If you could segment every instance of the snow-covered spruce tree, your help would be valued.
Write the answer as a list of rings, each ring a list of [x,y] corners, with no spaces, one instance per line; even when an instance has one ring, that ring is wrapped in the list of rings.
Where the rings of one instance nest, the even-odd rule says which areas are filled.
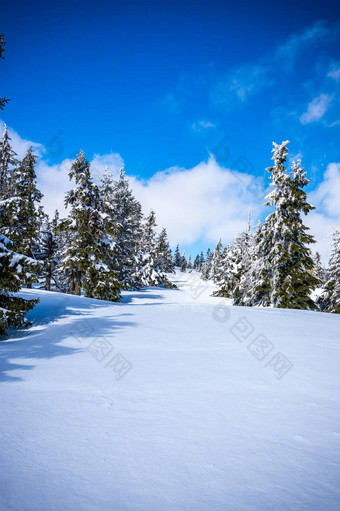
[[[245,293],[242,305],[251,306],[256,305],[256,291],[262,278],[261,273],[263,266],[264,259],[261,251],[262,247],[261,243],[263,234],[263,226],[261,221],[259,220],[254,232],[252,234],[248,228],[248,232],[252,235],[249,239],[247,260],[248,259],[245,277]]]
[[[35,167],[37,161],[37,157],[34,153],[32,147],[29,147],[25,156],[11,172],[10,179],[13,213],[12,221],[9,227],[8,235],[13,242],[16,250],[33,259],[39,250],[39,230],[42,219],[42,211],[39,204],[43,196],[41,192],[37,188]]]
[[[18,162],[16,153],[13,150],[10,143],[10,137],[9,137],[7,125],[5,124],[4,128],[4,132],[1,140],[0,141],[0,198],[3,199],[10,197],[14,193],[11,193],[10,186],[11,178],[10,171]]]
[[[221,287],[224,280],[225,274],[225,263],[229,249],[230,249],[230,245],[227,245],[221,249],[221,252],[220,263],[215,269],[214,282],[219,289]]]
[[[235,239],[234,243],[225,247],[222,254],[220,263],[216,270],[215,277],[215,282],[218,286],[218,290],[214,293],[217,296],[232,298],[235,305],[244,305],[248,291],[249,285],[249,274],[251,267],[252,252],[251,251],[253,239],[249,230],[238,234]]]
[[[102,187],[102,191],[105,203],[110,205],[110,217],[115,227],[115,243],[116,265],[115,269],[118,271],[118,278],[122,288],[126,290],[139,287],[139,282],[136,257],[139,249],[142,232],[142,216],[141,205],[135,198],[130,188],[129,181],[127,180],[123,169],[121,169],[118,180],[111,183],[110,177],[106,175],[106,184],[104,180]]]
[[[64,224],[64,229],[68,229],[73,235],[68,246],[64,250],[61,268],[68,277],[68,292],[80,295],[82,287],[86,297],[96,298],[105,300],[120,301],[120,287],[116,272],[110,266],[111,252],[113,248],[107,235],[111,235],[111,223],[107,219],[107,215],[102,210],[102,203],[98,187],[91,178],[90,165],[82,150],[71,167],[69,174],[70,180],[75,180],[75,188],[66,194],[65,207],[71,207],[69,218]]]
[[[203,251],[201,251],[199,259],[199,270],[202,271],[203,266],[205,262],[205,257]]]
[[[209,247],[206,254],[205,260],[202,266],[201,271],[201,276],[203,280],[207,280],[211,278],[212,260],[212,255],[213,255]]]
[[[154,211],[151,211],[144,223],[138,252],[136,258],[136,270],[132,277],[137,281],[138,287],[161,286],[172,288],[174,286],[168,279],[166,275],[165,270],[158,257],[157,250],[157,242],[155,229],[157,225]]]
[[[222,264],[222,256],[223,248],[222,243],[220,238],[215,248],[212,255],[211,266],[210,274],[209,278],[210,278],[215,282],[217,277],[220,273]]]
[[[229,244],[224,247],[222,254],[222,258],[220,271],[215,277],[215,282],[218,288],[213,294],[215,296],[219,296],[227,298],[233,298],[233,292],[235,285],[235,273],[237,269],[235,249],[234,244]]]
[[[313,274],[320,282],[321,286],[326,283],[327,278],[327,274],[326,270],[322,264],[320,253],[317,251],[314,253],[312,257],[313,261]]]
[[[37,259],[42,262],[41,276],[44,280],[45,284],[44,283],[45,290],[50,291],[52,280],[57,286],[56,276],[59,260],[57,256],[59,247],[56,235],[56,230],[58,223],[58,219],[59,215],[57,211],[54,217],[51,221],[46,214],[40,230],[40,250],[37,256]]]
[[[6,331],[9,327],[24,327],[30,324],[24,316],[40,301],[37,299],[28,300],[12,294],[18,292],[27,279],[29,274],[33,273],[36,269],[36,262],[29,258],[12,250],[12,242],[4,235],[0,233],[0,336],[5,335]]]
[[[157,265],[162,268],[164,272],[169,273],[175,273],[174,266],[172,259],[172,254],[167,235],[167,231],[164,227],[156,239],[156,243]]]
[[[328,271],[327,270],[328,278],[325,287],[325,291],[321,299],[321,307],[323,311],[340,314],[340,228],[338,228],[333,231],[333,246],[329,262]]]
[[[189,269],[189,270],[193,268],[192,259],[192,258],[190,253],[188,260],[187,268]]]
[[[200,271],[200,256],[201,255],[197,254],[194,261],[193,266],[193,267],[196,271]]]
[[[274,143],[273,154],[274,166],[267,169],[271,175],[273,190],[267,197],[266,205],[275,207],[274,211],[267,217],[262,233],[259,250],[262,260],[259,270],[259,279],[255,292],[254,303],[258,304],[283,308],[312,309],[317,308],[310,295],[319,282],[313,275],[313,262],[308,245],[314,242],[313,237],[307,233],[308,228],[302,222],[301,213],[308,214],[314,207],[309,204],[303,188],[309,183],[299,161],[293,164],[291,174],[287,175],[285,165],[288,150],[287,145],[290,141],[286,141],[279,145]]]
[[[182,272],[186,272],[186,271],[188,264],[185,254],[184,250],[181,257],[181,262],[180,271]]]
[[[179,267],[180,269],[182,262],[182,258],[181,254],[178,243],[177,245],[174,254],[173,259],[173,263],[175,267]]]
[[[249,226],[248,230],[237,235],[234,244],[234,250],[236,266],[234,270],[235,275],[234,282],[233,297],[235,305],[247,305],[251,287],[251,279],[254,257],[254,239]]]
[[[39,233],[42,217],[42,208],[38,205],[42,197],[41,192],[37,189],[35,167],[37,158],[33,151],[31,146],[27,152],[23,160],[18,162],[16,166],[8,170],[8,185],[4,195],[7,196],[4,211],[2,225],[2,233],[13,242],[13,250],[32,259],[36,259],[39,252]],[[28,274],[26,274],[26,284],[29,288],[38,278],[36,273]],[[37,271],[40,265],[36,265]]]

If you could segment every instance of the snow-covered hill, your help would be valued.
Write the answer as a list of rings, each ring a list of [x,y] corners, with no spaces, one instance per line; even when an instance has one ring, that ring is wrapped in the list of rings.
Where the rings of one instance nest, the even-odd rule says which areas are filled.
[[[178,274],[174,277],[179,290],[150,289],[139,293],[124,293],[124,303],[117,304],[41,291],[24,290],[25,297],[40,296],[41,303],[29,314],[34,327],[0,344],[1,417],[0,426],[1,447],[0,510],[43,511],[50,510],[109,511],[340,511],[340,316],[300,311],[230,307],[222,299],[209,297],[213,288],[193,274]]]

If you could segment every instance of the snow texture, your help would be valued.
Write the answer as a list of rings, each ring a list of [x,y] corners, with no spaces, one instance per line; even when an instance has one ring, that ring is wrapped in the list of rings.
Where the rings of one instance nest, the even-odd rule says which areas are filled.
[[[340,377],[340,317],[336,315],[296,310],[231,307],[222,298],[212,298],[213,284],[199,280],[198,274],[177,272],[171,279],[179,285],[178,290],[152,288],[141,292],[125,292],[122,304],[112,303],[43,291],[25,290],[20,294],[26,298],[40,297],[40,303],[27,316],[34,324],[30,330],[16,334],[0,344],[1,414],[0,428],[1,442],[0,509],[8,511],[82,510],[91,511],[340,511]]]

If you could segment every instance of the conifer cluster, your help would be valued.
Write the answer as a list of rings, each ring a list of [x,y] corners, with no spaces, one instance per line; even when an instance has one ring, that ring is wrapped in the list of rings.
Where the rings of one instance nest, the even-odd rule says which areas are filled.
[[[34,282],[47,290],[53,290],[110,301],[120,301],[122,290],[137,289],[148,286],[174,287],[166,275],[174,270],[170,246],[165,228],[158,235],[155,215],[153,211],[144,219],[141,206],[134,196],[122,168],[116,181],[107,168],[99,186],[92,179],[90,163],[82,150],[71,166],[69,173],[72,189],[66,194],[65,201],[68,217],[61,219],[57,210],[52,220],[45,214],[40,204],[42,197],[36,182],[36,168],[37,158],[32,147],[28,149],[24,158],[20,161],[11,146],[7,126],[0,142],[0,264],[1,268],[0,285],[0,334],[4,333],[9,326],[24,326],[24,316],[35,304],[37,300],[26,300],[12,295],[23,286],[31,287]]]

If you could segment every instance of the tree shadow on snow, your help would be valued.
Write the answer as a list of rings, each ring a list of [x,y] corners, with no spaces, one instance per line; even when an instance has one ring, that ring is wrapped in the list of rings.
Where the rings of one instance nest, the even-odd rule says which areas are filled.
[[[142,305],[159,305],[163,303],[165,298],[159,294],[160,288],[154,287],[142,289],[140,291],[132,292],[130,291],[122,297],[122,301],[119,303],[123,304]],[[138,300],[142,300],[140,299],[161,300],[155,303],[153,300],[151,303],[138,303],[137,299]],[[136,300],[133,304],[133,300]]]
[[[120,317],[133,315],[128,313],[124,313],[118,316],[91,317],[90,310],[101,306],[107,308],[109,302],[97,303],[90,303],[86,301],[82,304],[73,307],[69,300],[60,298],[52,311],[49,307],[48,299],[39,304],[29,313],[28,318],[32,323],[32,327],[26,330],[16,330],[6,339],[0,342],[0,382],[7,381],[20,381],[24,379],[24,375],[12,374],[16,370],[31,370],[35,368],[34,360],[43,359],[51,359],[56,357],[70,355],[86,351],[90,343],[99,338],[111,336],[121,329],[127,327],[136,327],[136,322],[120,320]],[[61,343],[67,339],[80,347],[67,346]],[[74,315],[78,316],[70,320],[64,319]],[[75,364],[80,361],[77,357]],[[62,320],[55,323],[55,319]],[[82,318],[83,314],[89,317]],[[26,361],[22,359],[32,359]]]

